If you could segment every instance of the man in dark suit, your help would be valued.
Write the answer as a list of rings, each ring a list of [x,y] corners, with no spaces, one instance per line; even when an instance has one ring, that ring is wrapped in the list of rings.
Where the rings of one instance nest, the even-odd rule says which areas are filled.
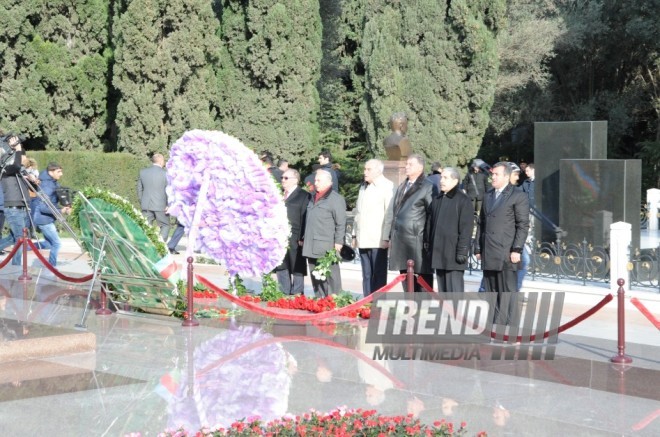
[[[414,261],[414,272],[421,275],[424,280],[431,286],[433,285],[433,276],[423,252],[424,229],[426,222],[427,212],[432,200],[434,188],[433,184],[426,180],[424,173],[425,162],[423,157],[413,153],[407,158],[405,170],[407,178],[397,189],[393,199],[393,203],[387,214],[385,228],[391,224],[390,236],[383,236],[387,239],[384,245],[390,247],[390,255],[389,268],[404,274],[407,270],[407,261],[410,259]],[[415,291],[422,291],[421,286],[415,281]],[[405,280],[402,287],[406,290]]]
[[[164,242],[167,241],[169,233],[169,217],[167,214],[167,196],[166,192],[167,182],[166,172],[164,168],[165,162],[164,158],[162,154],[157,153],[152,156],[152,166],[141,170],[139,176],[137,183],[137,192],[141,207],[142,212],[150,225],[155,219],[160,229],[160,234]]]
[[[482,262],[482,268],[485,280],[485,287],[487,292],[497,292],[496,324],[509,324],[512,306],[506,307],[502,305],[503,293],[515,292],[517,285],[517,276],[516,272],[520,267],[521,255],[527,236],[529,228],[529,205],[527,195],[510,184],[511,167],[505,162],[499,162],[493,166],[492,175],[492,185],[493,189],[486,194],[480,213],[479,228],[475,253]],[[512,302],[510,294],[504,302]]]
[[[276,273],[280,288],[285,294],[303,294],[304,290],[304,277],[307,273],[306,262],[302,252],[303,232],[305,228],[305,220],[307,208],[310,198],[310,194],[299,188],[300,175],[297,170],[289,168],[284,173],[282,177],[282,186],[284,190],[285,205],[287,209],[287,214],[291,229],[291,234],[289,238],[289,247],[282,262],[276,269]]]
[[[331,188],[333,183],[332,175],[328,170],[320,169],[316,172],[314,184],[316,189],[311,200],[308,205],[305,226],[303,249],[303,254],[308,260],[314,290],[317,297],[323,297],[340,292],[342,288],[339,264],[333,264],[330,268],[330,277],[322,278],[317,278],[313,272],[319,259],[326,255],[327,251],[334,250],[339,251],[344,243],[346,228],[346,206],[344,198]]]
[[[467,266],[468,251],[474,223],[473,208],[471,200],[459,187],[460,177],[458,170],[452,167],[448,167],[442,170],[440,181],[441,194],[433,199],[430,208],[425,229],[425,242],[429,251],[431,268],[435,270],[439,292],[464,292],[464,272]]]

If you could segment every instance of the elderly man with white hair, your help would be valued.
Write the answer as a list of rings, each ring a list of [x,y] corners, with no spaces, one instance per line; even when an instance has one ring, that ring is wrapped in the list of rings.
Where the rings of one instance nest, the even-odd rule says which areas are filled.
[[[384,286],[387,281],[387,250],[385,240],[389,237],[391,222],[385,223],[386,214],[394,192],[393,182],[383,176],[384,165],[382,161],[375,159],[366,161],[364,168],[364,182],[360,188],[356,205],[353,232],[353,247],[359,248],[363,280],[363,293],[365,297]]]
[[[303,256],[307,257],[310,271],[314,271],[318,260],[331,250],[339,251],[344,242],[346,223],[346,206],[344,198],[333,189],[333,178],[331,173],[326,170],[320,169],[316,172],[314,182],[315,190],[307,207],[306,219],[303,248]],[[323,297],[340,292],[342,288],[339,264],[333,264],[330,268],[330,276],[323,280],[312,275],[312,284],[317,297]]]

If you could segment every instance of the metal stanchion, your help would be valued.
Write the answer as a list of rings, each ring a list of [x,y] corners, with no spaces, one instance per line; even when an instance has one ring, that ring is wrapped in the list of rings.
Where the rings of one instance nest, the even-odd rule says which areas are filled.
[[[28,248],[28,229],[23,227],[23,235],[22,239],[16,244],[22,244],[23,248],[22,257],[22,275],[17,279],[20,281],[29,281],[32,279],[28,272],[27,250]]]
[[[101,281],[100,290],[100,308],[97,309],[95,313],[97,315],[108,315],[113,314],[111,310],[107,308],[107,297],[106,284],[102,282]]]
[[[194,294],[193,285],[193,257],[188,257],[187,260],[188,265],[187,270],[187,304],[186,315],[182,324],[182,326],[187,327],[198,326],[199,322],[194,318],[194,307],[193,298],[194,300],[193,292]]]
[[[611,358],[611,362],[619,364],[628,364],[634,361],[630,357],[625,355],[625,292],[622,286],[625,284],[625,280],[620,277],[617,281],[619,288],[617,293],[618,301],[618,354]]]
[[[406,280],[407,288],[407,292],[414,292],[415,281],[414,270],[414,261],[412,260],[408,260],[407,263],[407,276]]]

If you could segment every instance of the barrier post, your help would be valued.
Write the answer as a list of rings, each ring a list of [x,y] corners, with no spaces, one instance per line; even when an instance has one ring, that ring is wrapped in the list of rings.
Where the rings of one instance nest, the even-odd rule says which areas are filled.
[[[617,293],[618,301],[618,354],[611,358],[611,362],[619,364],[628,364],[634,361],[630,357],[625,355],[625,293],[623,286],[625,283],[625,279],[619,278],[617,282],[619,288]]]
[[[32,279],[28,272],[27,252],[28,246],[28,229],[23,227],[23,237],[16,244],[22,244],[23,248],[22,249],[22,275],[17,279],[20,281],[29,281]]]
[[[407,283],[406,291],[409,292],[414,292],[415,281],[414,272],[414,261],[412,260],[408,260],[407,263],[407,272],[406,285]]]
[[[106,287],[105,283],[101,282],[100,287],[100,308],[97,309],[95,313],[97,315],[108,315],[112,314],[112,311],[107,308],[107,294]]]
[[[194,300],[193,292],[194,294],[193,285],[193,257],[189,256],[187,259],[188,266],[187,269],[187,304],[185,316],[183,321],[182,326],[189,327],[198,326],[199,322],[195,320],[194,315],[194,307],[193,298]]]

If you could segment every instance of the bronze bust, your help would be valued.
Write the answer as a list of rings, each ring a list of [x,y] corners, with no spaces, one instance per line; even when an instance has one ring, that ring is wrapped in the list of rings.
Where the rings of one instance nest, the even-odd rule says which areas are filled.
[[[405,113],[397,112],[390,117],[390,127],[392,131],[390,135],[384,139],[384,145],[388,160],[399,161],[406,161],[409,155],[412,154],[412,148],[409,140],[405,135],[407,131],[407,117]]]

